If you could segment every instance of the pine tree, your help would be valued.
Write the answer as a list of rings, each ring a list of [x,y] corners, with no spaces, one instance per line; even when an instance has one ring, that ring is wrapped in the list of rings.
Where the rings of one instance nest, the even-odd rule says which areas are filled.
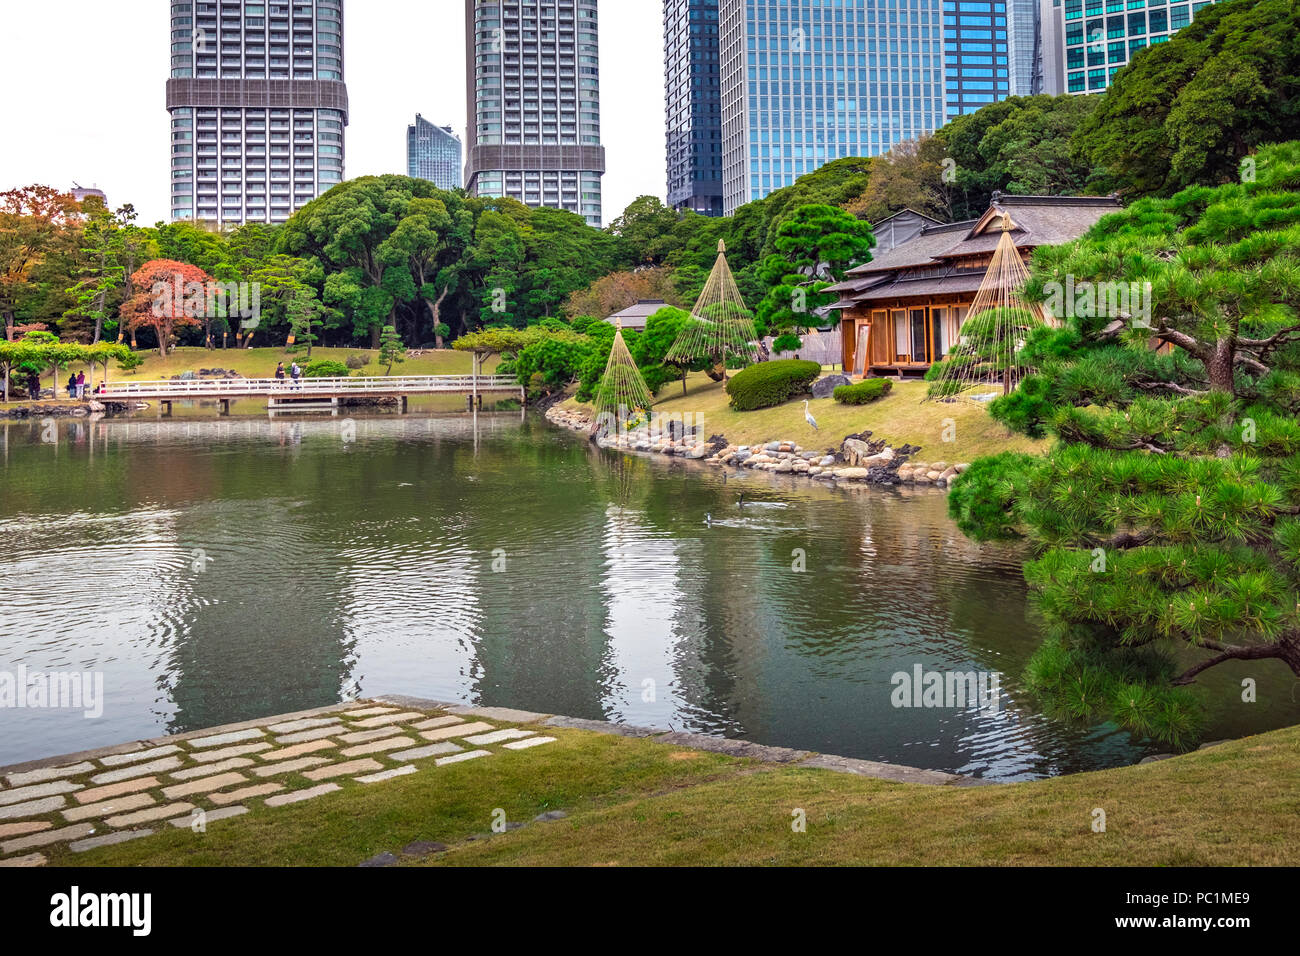
[[[1006,454],[977,461],[955,485],[949,508],[966,534],[981,540],[1027,537],[1038,553],[1024,571],[1049,627],[1048,639],[1029,665],[1028,682],[1052,709],[1081,718],[1108,718],[1140,734],[1185,747],[1197,737],[1198,701],[1188,689],[1204,671],[1228,661],[1279,661],[1300,676],[1300,271],[1300,141],[1262,150],[1256,158],[1257,177],[1235,185],[1190,188],[1169,199],[1145,199],[1103,220],[1080,241],[1038,251],[1026,297],[1045,303],[1072,287],[1064,328],[1040,328],[1029,336],[1025,357],[1037,369],[1017,391],[992,403],[993,417],[1026,434],[1055,436],[1057,443],[1045,458]]]

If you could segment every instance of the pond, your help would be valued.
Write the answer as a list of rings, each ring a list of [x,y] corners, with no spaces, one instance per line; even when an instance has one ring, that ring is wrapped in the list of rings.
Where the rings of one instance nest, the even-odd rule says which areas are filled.
[[[341,418],[127,419],[0,425],[0,674],[91,672],[104,680],[102,715],[69,708],[0,708],[0,765],[314,707],[361,695],[398,694],[688,730],[999,779],[1024,779],[1127,764],[1159,749],[1108,726],[1068,725],[1040,713],[1019,680],[1040,636],[1013,548],[972,545],[951,524],[942,493],[841,489],[767,475],[730,476],[698,464],[603,452],[537,418],[518,413]],[[1262,703],[1243,709],[1235,673],[1217,674],[1203,686],[1213,740],[1294,722],[1286,674],[1260,675]],[[986,699],[899,707],[895,676],[921,673],[994,675]]]

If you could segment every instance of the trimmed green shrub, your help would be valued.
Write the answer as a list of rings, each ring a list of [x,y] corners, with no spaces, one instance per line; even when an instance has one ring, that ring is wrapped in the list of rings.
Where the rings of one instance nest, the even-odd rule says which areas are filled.
[[[780,360],[754,365],[741,371],[727,382],[726,391],[731,397],[731,408],[742,411],[754,410],[779,405],[796,395],[808,392],[812,384],[821,374],[821,365],[816,362],[796,360]]]
[[[870,378],[854,384],[836,388],[833,393],[833,397],[836,402],[847,405],[864,405],[882,398],[892,390],[893,380],[881,378]]]
[[[304,378],[344,378],[349,377],[351,373],[348,365],[334,360],[319,360],[309,363],[304,370]]]
[[[792,333],[786,333],[777,337],[772,344],[772,353],[799,352],[803,347],[803,341],[799,336]]]

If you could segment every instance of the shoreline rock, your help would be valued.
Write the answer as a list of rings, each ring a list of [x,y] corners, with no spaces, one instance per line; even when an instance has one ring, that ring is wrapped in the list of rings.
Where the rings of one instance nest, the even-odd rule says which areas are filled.
[[[807,449],[790,440],[778,440],[752,445],[734,445],[718,434],[704,441],[698,435],[681,434],[680,428],[651,435],[647,424],[623,434],[601,438],[597,443],[601,447],[636,453],[675,456],[718,467],[735,467],[784,475],[797,475],[814,480],[874,485],[949,488],[954,479],[969,468],[969,463],[923,462],[911,460],[923,450],[907,444],[895,449],[881,440],[873,440],[870,432],[845,437],[838,452],[833,449],[822,451]],[[590,417],[580,412],[562,408],[557,404],[546,410],[545,417],[551,424],[567,430],[589,434],[593,423]]]

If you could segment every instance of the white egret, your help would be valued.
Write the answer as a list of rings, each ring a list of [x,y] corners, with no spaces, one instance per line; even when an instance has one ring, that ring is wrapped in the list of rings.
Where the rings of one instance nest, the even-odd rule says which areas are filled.
[[[819,430],[818,423],[809,410],[809,401],[805,400],[804,404],[805,408],[805,418],[807,423],[815,430]]]

